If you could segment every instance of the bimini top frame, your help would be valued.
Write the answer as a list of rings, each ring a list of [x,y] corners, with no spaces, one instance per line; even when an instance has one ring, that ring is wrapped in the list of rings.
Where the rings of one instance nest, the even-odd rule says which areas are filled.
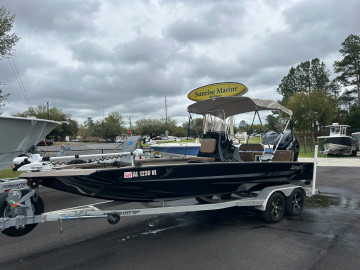
[[[288,121],[284,130],[287,128],[291,120],[292,111],[286,108],[275,101],[271,100],[259,99],[253,99],[248,97],[238,96],[232,96],[230,97],[218,97],[197,102],[189,106],[188,107],[188,112],[197,114],[206,115],[206,114],[214,116],[224,120],[232,116],[243,113],[255,112],[255,113],[252,125],[253,125],[255,118],[256,114],[258,115],[261,125],[262,125],[261,119],[258,111],[273,110],[279,110],[289,115],[290,117],[289,121]],[[280,138],[279,142],[282,140]],[[262,131],[265,133],[265,130]],[[283,132],[281,137],[282,139]],[[278,144],[275,150],[276,151]]]
[[[255,111],[270,110],[280,110],[292,117],[292,111],[284,107],[275,101],[271,100],[257,99],[252,99],[248,97],[238,96],[234,96],[232,97],[219,97],[200,101],[189,106],[188,107],[188,112],[198,114],[211,114],[220,118],[227,118],[238,114],[251,112]]]

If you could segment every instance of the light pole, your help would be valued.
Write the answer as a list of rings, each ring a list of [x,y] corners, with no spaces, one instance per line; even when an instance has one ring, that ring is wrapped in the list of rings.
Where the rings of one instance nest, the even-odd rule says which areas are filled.
[[[49,106],[50,102],[45,102],[45,103],[47,106],[47,115],[48,117],[47,116],[48,120],[50,119]]]

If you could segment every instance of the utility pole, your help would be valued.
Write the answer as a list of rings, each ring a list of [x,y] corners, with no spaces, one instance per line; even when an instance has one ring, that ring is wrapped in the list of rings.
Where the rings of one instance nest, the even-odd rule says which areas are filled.
[[[50,116],[49,107],[50,102],[49,103],[48,101],[44,103],[47,105],[47,119],[50,120]]]
[[[167,113],[167,106],[166,95],[165,97],[165,115],[166,125],[167,123],[168,118]]]
[[[132,129],[131,118],[130,116],[129,118],[130,130]]]

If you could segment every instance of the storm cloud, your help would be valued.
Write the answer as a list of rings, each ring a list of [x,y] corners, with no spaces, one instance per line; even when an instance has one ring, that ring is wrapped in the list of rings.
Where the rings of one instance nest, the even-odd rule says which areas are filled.
[[[188,92],[203,85],[224,81],[241,82],[250,88],[246,96],[280,99],[275,89],[291,67],[316,57],[325,62],[332,72],[332,61],[341,59],[339,52],[342,43],[349,34],[359,35],[360,18],[358,14],[360,2],[350,0],[340,1],[290,1],[280,0],[276,1],[184,0],[164,1],[160,0],[110,1],[101,0],[51,1],[23,1],[3,0],[4,7],[16,16],[13,30],[21,39],[15,47],[13,59],[32,106],[42,105],[47,101],[66,112],[81,123],[88,117],[98,120],[112,111],[117,111],[127,118],[131,117],[133,122],[140,118],[156,118],[165,116],[164,108],[165,96],[167,97],[168,115],[180,124],[186,121],[186,107],[192,102],[186,98]],[[17,80],[6,58],[0,61],[0,80],[6,83],[2,88],[11,95],[2,110],[5,116],[25,111],[27,106]]]

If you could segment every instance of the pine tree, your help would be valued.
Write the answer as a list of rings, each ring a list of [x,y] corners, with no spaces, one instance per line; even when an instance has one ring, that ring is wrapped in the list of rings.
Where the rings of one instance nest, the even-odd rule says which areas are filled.
[[[345,86],[356,86],[351,90],[356,90],[357,94],[357,103],[360,108],[360,37],[356,35],[350,34],[345,40],[342,44],[342,48],[338,51],[345,57],[340,61],[335,61],[334,66],[335,72],[341,74],[336,78]]]
[[[302,62],[294,68],[292,67],[289,72],[282,80],[277,90],[279,94],[283,95],[283,101],[286,101],[292,96],[296,93],[305,92],[309,94],[312,90],[321,90],[328,94],[332,92],[332,84],[329,78],[330,77],[330,73],[325,64],[317,58],[310,60]]]

